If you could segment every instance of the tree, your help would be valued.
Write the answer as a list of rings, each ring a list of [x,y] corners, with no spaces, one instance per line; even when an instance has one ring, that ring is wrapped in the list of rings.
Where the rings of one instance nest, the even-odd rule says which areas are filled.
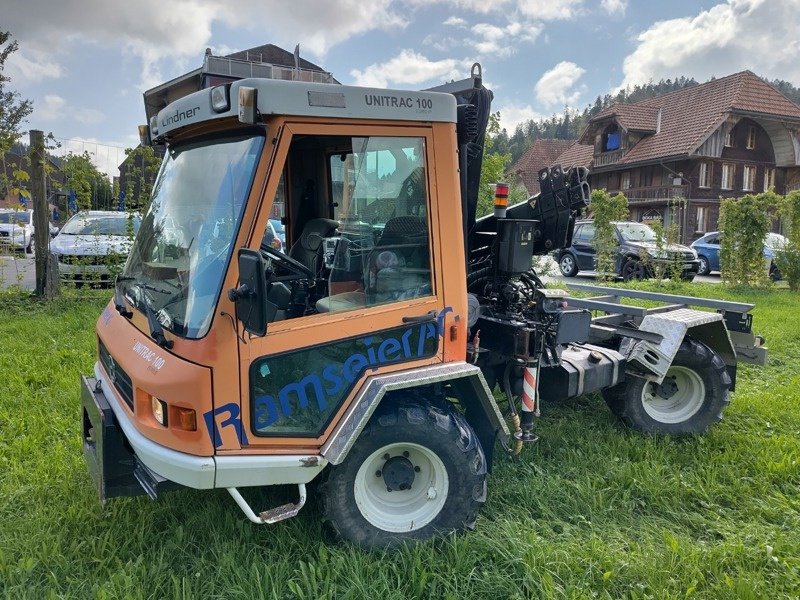
[[[10,191],[17,191],[15,188],[21,178],[20,172],[16,171],[9,177],[6,168],[5,158],[6,154],[19,139],[21,135],[20,128],[34,109],[31,100],[23,99],[19,93],[7,87],[10,79],[5,73],[5,64],[10,55],[18,49],[18,44],[7,31],[0,31],[0,156],[3,162],[3,168],[0,177],[0,195],[4,195]]]
[[[125,199],[126,207],[145,213],[150,204],[152,188],[162,159],[155,152],[153,146],[140,146],[133,148],[127,148],[125,152],[127,157],[123,165],[123,171],[120,178],[124,180],[121,191],[125,193]]]
[[[117,208],[109,205],[111,201],[111,186],[108,178],[95,167],[88,152],[80,154],[69,153],[63,160],[62,171],[66,178],[66,185],[69,190],[75,192],[78,209],[85,210],[100,208]]]
[[[768,270],[765,264],[763,248],[765,238],[770,229],[769,210],[779,204],[779,198],[772,190],[755,195],[746,195],[740,198],[723,198],[721,202],[719,224],[720,231],[723,233],[720,250],[721,275],[723,280],[730,284],[747,286],[756,285],[765,285],[768,281]]]
[[[506,170],[511,161],[511,153],[490,152],[495,143],[495,139],[501,135],[500,122],[500,112],[490,114],[484,146],[484,155],[481,170],[476,216],[480,217],[492,213],[494,205],[495,183],[502,182],[507,179]],[[517,185],[511,184],[509,192],[509,206],[525,200],[527,195],[524,189]]]
[[[589,207],[595,228],[594,244],[596,252],[596,264],[595,269],[600,280],[612,279],[616,271],[615,264],[618,245],[616,229],[612,222],[624,220],[629,215],[628,201],[625,195],[621,193],[612,196],[604,189],[594,189],[591,193],[591,201]]]

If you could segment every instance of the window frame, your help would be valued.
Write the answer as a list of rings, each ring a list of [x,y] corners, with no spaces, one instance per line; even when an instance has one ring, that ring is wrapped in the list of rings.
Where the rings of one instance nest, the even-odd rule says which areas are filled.
[[[704,204],[696,206],[695,219],[696,224],[695,227],[695,233],[701,233],[705,235],[707,231],[707,216],[708,218],[707,208]]]
[[[746,143],[746,149],[751,150],[756,149],[756,142],[757,132],[755,126],[750,126],[748,130],[748,135]]]
[[[746,191],[750,192],[755,191],[755,182],[757,175],[757,169],[755,165],[744,165],[743,170],[743,176],[742,191]],[[749,172],[751,175],[747,176]]]
[[[701,161],[700,163],[698,175],[698,187],[701,188],[707,189],[712,187],[713,177],[713,163],[706,161]]]
[[[733,190],[734,182],[736,173],[735,164],[733,163],[722,163],[721,180],[721,190]],[[726,177],[726,173],[730,174]]]
[[[299,136],[364,137],[393,137],[422,138],[425,155],[425,181],[432,291],[430,295],[382,303],[354,309],[315,314],[271,322],[265,337],[318,327],[323,323],[339,322],[355,318],[367,318],[366,315],[379,315],[402,311],[410,314],[425,308],[435,308],[443,302],[444,288],[442,280],[442,249],[439,242],[440,218],[435,181],[434,154],[434,135],[432,129],[422,126],[402,126],[379,124],[327,124],[293,121],[284,123],[281,137],[272,168],[286,169],[292,140]],[[257,249],[264,229],[258,225],[263,221],[264,228],[271,212],[271,206],[275,189],[266,189],[254,231],[261,231],[251,238],[250,247]],[[330,186],[329,162],[326,154],[325,163],[325,185]],[[325,189],[325,194],[330,194],[330,189]],[[291,203],[291,194],[286,200]]]
[[[763,191],[766,192],[771,188],[775,188],[776,175],[776,171],[775,167],[764,167],[763,187]]]

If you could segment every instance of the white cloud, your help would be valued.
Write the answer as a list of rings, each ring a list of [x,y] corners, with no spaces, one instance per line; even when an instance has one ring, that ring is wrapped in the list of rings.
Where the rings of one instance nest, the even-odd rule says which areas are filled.
[[[534,90],[537,100],[548,108],[557,105],[575,105],[585,90],[585,86],[577,86],[577,82],[586,70],[572,62],[562,61],[549,70],[545,72],[536,84]]]
[[[549,20],[568,19],[576,15],[582,8],[583,0],[519,0],[517,3],[518,10],[525,16],[536,19],[545,21]]]
[[[293,0],[290,11],[281,0],[242,0],[233,8],[225,0],[140,0],[133,2],[122,0],[64,0],[54,3],[49,0],[6,0],[3,7],[4,29],[9,29],[27,50],[14,61],[28,68],[22,59],[35,62],[39,70],[51,76],[62,73],[53,57],[65,53],[75,42],[96,43],[102,48],[121,47],[141,61],[141,89],[163,82],[161,69],[165,61],[179,61],[188,57],[199,57],[210,42],[212,24],[221,22],[229,26],[263,32],[264,37],[280,45],[292,47],[299,41],[303,49],[320,57],[333,45],[360,33],[377,29],[399,29],[408,22],[395,8],[401,5],[391,0],[339,0],[335,2],[319,2],[315,0]],[[50,56],[47,62],[30,58],[32,51]],[[37,45],[36,40],[48,40]]]
[[[465,19],[459,17],[451,16],[443,22],[443,25],[464,28],[466,27],[468,23]]]
[[[362,70],[354,69],[349,72],[354,79],[354,85],[373,87],[402,86],[416,86],[429,82],[441,82],[447,80],[463,78],[464,74],[468,68],[467,63],[450,58],[437,61],[433,61],[411,49],[404,49],[398,55],[383,63],[374,63]]]
[[[470,29],[476,37],[470,43],[480,54],[485,56],[490,55],[496,57],[506,57],[516,52],[520,43],[534,41],[542,31],[542,24],[522,24],[515,22],[502,27],[487,23],[478,23]]]
[[[796,0],[728,0],[694,16],[658,22],[637,36],[638,46],[624,61],[622,87],[679,75],[690,76],[702,81],[714,76],[722,76],[748,68],[762,76],[796,81],[800,80],[800,43],[796,37],[800,24],[800,2]]]
[[[628,0],[601,0],[601,7],[609,14],[617,14],[624,15],[628,4]]]
[[[34,116],[44,121],[63,121],[69,119],[73,119],[84,125],[91,125],[101,123],[105,118],[105,114],[98,110],[90,108],[70,106],[60,95],[49,94],[44,97],[43,102],[34,102]]]
[[[66,101],[61,97],[57,95],[45,95],[43,103],[34,105],[35,115],[45,121],[53,121],[62,118],[63,114],[63,110],[66,105]]]
[[[529,105],[505,104],[497,109],[500,113],[500,118],[501,128],[506,129],[511,135],[519,124],[532,120],[540,120],[545,117]]]
[[[50,53],[33,50],[29,48],[23,49],[21,48],[9,56],[6,65],[8,76],[16,83],[22,84],[52,78],[58,78],[63,76],[63,68],[53,57]]]

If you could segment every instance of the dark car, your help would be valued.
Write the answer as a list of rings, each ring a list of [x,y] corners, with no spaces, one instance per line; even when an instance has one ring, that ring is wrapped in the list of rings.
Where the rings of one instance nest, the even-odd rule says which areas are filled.
[[[686,246],[678,244],[669,244],[659,252],[657,245],[657,234],[652,228],[642,222],[613,222],[615,227],[618,246],[615,258],[615,275],[625,280],[642,278],[652,276],[652,265],[661,262],[680,262],[682,269],[681,278],[688,281],[693,280],[698,271],[700,263],[694,250]],[[593,221],[577,221],[575,228],[571,246],[554,253],[562,275],[573,278],[579,271],[596,271],[596,253],[594,244],[595,228]]]

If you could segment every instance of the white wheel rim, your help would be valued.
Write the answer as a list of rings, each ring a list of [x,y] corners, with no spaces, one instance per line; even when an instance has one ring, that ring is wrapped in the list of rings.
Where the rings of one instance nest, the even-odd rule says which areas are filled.
[[[354,485],[354,493],[356,504],[363,517],[372,525],[384,531],[397,533],[414,531],[432,522],[442,509],[448,496],[449,481],[446,469],[440,458],[428,448],[412,443],[394,443],[383,447],[373,453],[363,462],[356,475]],[[386,454],[391,458],[404,457],[415,467],[414,478],[410,489],[388,491],[386,482],[381,473],[387,461]]]
[[[677,389],[669,398],[664,398],[656,394],[657,384],[647,382],[642,391],[642,399],[644,410],[651,418],[662,423],[680,423],[684,422],[696,414],[700,409],[705,401],[706,391],[702,378],[692,369],[680,366],[672,366],[668,371],[664,380],[672,379]]]
[[[700,260],[700,273],[705,274],[710,270],[708,262],[705,258],[701,257]]]
[[[572,258],[567,255],[561,258],[561,269],[564,274],[571,272],[573,270],[574,264]]]

